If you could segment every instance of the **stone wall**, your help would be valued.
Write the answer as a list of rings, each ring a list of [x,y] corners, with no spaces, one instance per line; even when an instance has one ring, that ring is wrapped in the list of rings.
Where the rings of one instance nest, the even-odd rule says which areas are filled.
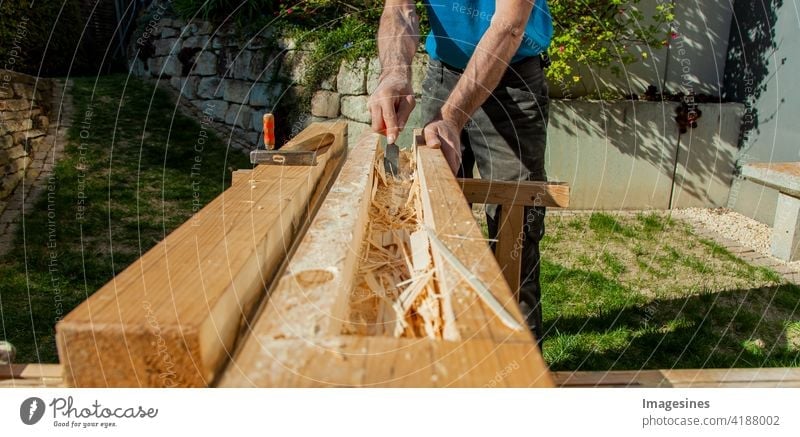
[[[7,70],[0,70],[0,214],[6,209],[8,199],[26,175],[30,179],[35,179],[38,174],[34,174],[40,167],[35,169],[31,165],[38,154],[48,147],[46,133],[50,123],[49,116],[49,108],[52,91],[52,82],[46,79],[39,79],[23,74]]]
[[[366,60],[362,59],[355,63],[342,63],[337,76],[323,84],[323,89],[314,93],[310,108],[313,119],[343,118],[349,121],[349,130],[351,138],[356,137],[362,132],[370,127],[371,118],[368,107],[368,98],[378,85],[378,79],[380,72],[380,65],[377,58]],[[417,97],[418,103],[421,96],[422,84],[428,59],[427,55],[419,53],[415,56],[412,66],[412,74],[413,78],[412,87]],[[398,144],[411,144],[410,133],[414,127],[421,127],[418,115],[418,110],[414,110],[408,122],[408,128],[403,132],[398,140]]]
[[[301,93],[303,80],[310,57],[308,47],[299,47],[293,40],[273,37],[268,30],[245,41],[235,31],[224,27],[217,29],[207,22],[186,22],[180,19],[163,18],[149,24],[141,35],[131,40],[133,58],[129,62],[132,73],[136,76],[156,80],[178,92],[181,105],[190,107],[205,120],[212,119],[213,127],[236,148],[253,149],[260,144],[261,122],[262,114],[291,107],[293,98]],[[343,117],[353,122],[350,130],[352,139],[367,126],[369,115],[366,103],[368,93],[374,89],[379,71],[377,59],[342,64],[338,74],[323,81],[321,90],[313,94],[310,117],[303,117],[292,126],[293,134],[312,120]],[[421,55],[415,65],[422,67],[425,63]],[[418,93],[420,81],[416,81]]]
[[[579,209],[663,209],[694,206],[705,207],[725,206],[735,170],[735,160],[742,110],[739,104],[701,105],[704,114],[697,128],[680,136],[674,118],[676,103],[554,100],[550,109],[549,140],[546,165],[551,179],[569,182],[573,187],[572,208]],[[309,58],[309,52],[292,41],[261,34],[245,42],[224,29],[216,30],[206,23],[188,24],[180,20],[162,19],[152,26],[151,41],[133,41],[141,48],[139,56],[130,64],[135,75],[154,79],[179,93],[179,100],[195,111],[195,115],[204,121],[214,118],[213,126],[235,147],[251,149],[259,145],[262,113],[280,107],[289,109],[292,96],[299,94]],[[310,121],[339,118],[349,121],[349,139],[352,144],[369,125],[368,97],[377,86],[379,67],[378,59],[364,59],[353,63],[343,63],[335,76],[326,79],[312,95],[309,114],[300,117],[292,128],[293,134]],[[419,98],[427,59],[426,55],[418,53],[413,62],[413,87]],[[411,130],[424,126],[417,105],[397,143],[403,145],[411,144]]]

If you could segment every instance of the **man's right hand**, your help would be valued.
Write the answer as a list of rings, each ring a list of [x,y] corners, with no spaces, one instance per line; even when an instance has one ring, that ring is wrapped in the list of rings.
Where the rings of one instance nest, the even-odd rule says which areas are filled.
[[[410,79],[407,75],[390,73],[381,77],[377,87],[370,97],[369,102],[369,108],[371,115],[373,131],[386,135],[388,143],[394,143],[407,122],[410,115],[415,106],[415,99]]]

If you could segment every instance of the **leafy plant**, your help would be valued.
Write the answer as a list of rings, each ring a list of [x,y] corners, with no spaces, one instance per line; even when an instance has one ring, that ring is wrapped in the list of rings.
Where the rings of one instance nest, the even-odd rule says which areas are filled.
[[[318,89],[322,81],[336,73],[343,60],[352,62],[362,58],[373,56],[376,52],[375,30],[357,15],[349,15],[342,19],[337,26],[323,32],[308,31],[298,34],[299,43],[312,48],[303,83],[308,93]]]
[[[96,72],[97,56],[90,55],[87,44],[87,36],[82,36],[79,30],[85,27],[85,19],[81,17],[80,3],[75,0],[66,0],[62,2],[31,2],[27,0],[6,0],[0,2],[0,67],[29,74],[46,76],[57,75],[66,75],[68,71],[73,75]]]
[[[173,0],[172,7],[177,14],[186,19],[204,20],[219,23],[233,18],[238,21],[243,22],[251,20],[261,16],[270,16],[280,10],[281,4],[287,2],[272,0],[250,0],[246,1],[234,0]]]
[[[373,56],[376,49],[375,38],[383,2],[379,0],[308,0],[304,1],[268,0],[253,0],[243,5],[237,0],[174,0],[174,9],[180,16],[191,17],[199,11],[202,18],[217,22],[231,18],[247,33],[261,30],[267,25],[277,28],[279,32],[300,36],[304,44],[314,47],[306,84],[316,85],[336,68],[342,60]],[[553,63],[546,73],[549,79],[560,82],[581,81],[576,67],[607,68],[619,75],[622,66],[648,58],[648,50],[639,53],[639,47],[661,47],[669,43],[670,33],[668,24],[674,19],[673,2],[669,0],[658,0],[651,13],[645,13],[640,6],[641,0],[548,0],[554,26],[554,35],[548,53]],[[427,34],[429,28],[423,1],[417,1],[416,6],[420,15],[421,35]]]
[[[553,63],[547,72],[548,78],[561,82],[568,81],[578,82],[581,78],[575,71],[575,66],[584,65],[594,68],[608,68],[613,72],[619,75],[622,65],[627,65],[649,56],[646,49],[640,56],[635,49],[639,47],[657,48],[668,44],[669,33],[666,24],[674,20],[673,3],[669,1],[659,0],[652,14],[645,15],[639,7],[641,0],[549,0],[548,4],[553,18],[554,34],[548,53]]]

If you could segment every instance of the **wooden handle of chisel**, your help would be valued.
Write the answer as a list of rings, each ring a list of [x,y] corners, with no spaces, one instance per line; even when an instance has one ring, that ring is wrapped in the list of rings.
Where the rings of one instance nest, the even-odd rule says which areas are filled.
[[[283,145],[280,149],[280,151],[315,151],[331,145],[335,139],[335,135],[329,132],[321,132],[299,140],[292,140]]]

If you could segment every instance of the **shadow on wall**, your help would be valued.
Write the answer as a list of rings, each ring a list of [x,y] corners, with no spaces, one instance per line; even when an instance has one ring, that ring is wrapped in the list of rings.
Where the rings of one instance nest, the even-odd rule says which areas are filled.
[[[762,119],[755,104],[767,88],[767,83],[770,76],[769,63],[777,48],[775,25],[777,21],[777,11],[783,4],[783,0],[763,0],[759,1],[735,0],[733,22],[730,35],[729,48],[724,77],[724,98],[731,101],[746,103],[746,112],[743,118],[741,127],[742,137],[741,147],[745,145],[749,130],[758,133],[759,124],[775,117],[777,113],[768,114]],[[776,61],[781,63],[785,62],[785,58]]]
[[[599,209],[667,209],[671,207],[706,206],[722,206],[726,203],[734,169],[735,151],[740,113],[740,105],[702,105],[704,116],[698,127],[680,136],[674,117],[678,103],[667,102],[617,101],[612,102],[556,101],[550,116],[549,177],[572,183],[575,196],[574,207],[578,209],[594,208]]]
[[[585,64],[575,65],[577,75],[581,77],[580,81],[572,82],[571,78],[562,82],[551,81],[551,97],[571,98],[584,96],[627,95],[644,93],[648,86],[655,86],[660,91],[668,91],[674,93],[692,91],[696,94],[719,96],[722,92],[724,70],[732,18],[732,5],[726,1],[699,0],[688,2],[675,2],[675,19],[672,23],[659,26],[659,33],[665,37],[667,44],[648,46],[633,45],[632,49],[639,59],[630,65],[620,64],[619,54],[614,49],[609,55],[621,72],[617,77],[608,69],[599,69]],[[651,16],[660,2],[641,2],[637,7],[645,17]],[[646,17],[641,26],[654,25]],[[560,23],[553,23],[558,32]]]
[[[621,153],[646,160],[658,168],[666,172],[672,172],[672,156],[662,146],[664,142],[676,142],[671,140],[677,140],[677,128],[673,118],[676,104],[629,101],[599,101],[589,102],[571,101],[568,109],[569,117],[565,119],[559,118],[551,119],[551,127],[562,130],[570,136],[577,136],[588,133],[594,136],[598,135],[604,138]],[[632,141],[624,141],[631,136]]]

